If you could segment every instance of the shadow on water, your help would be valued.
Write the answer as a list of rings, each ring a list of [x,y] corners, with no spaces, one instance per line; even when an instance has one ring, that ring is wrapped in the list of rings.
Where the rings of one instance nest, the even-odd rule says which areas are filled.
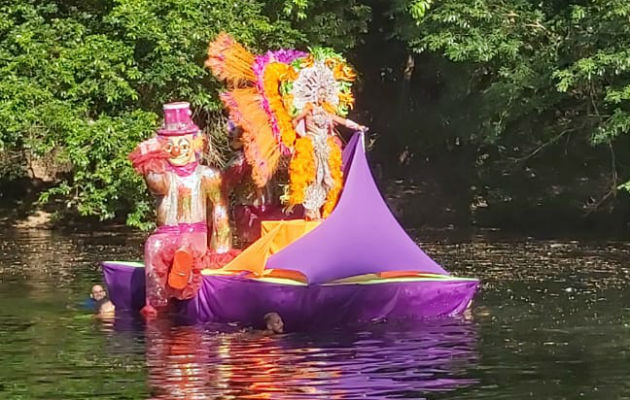
[[[556,399],[630,399],[630,382],[627,368],[630,363],[630,246],[629,242],[557,240],[474,236],[463,240],[434,240],[421,244],[428,253],[455,274],[479,277],[483,283],[469,318],[432,321],[410,325],[387,323],[312,333],[291,333],[269,337],[224,326],[176,326],[162,322],[145,326],[143,321],[119,315],[114,321],[99,321],[81,307],[92,284],[102,281],[98,261],[105,259],[137,260],[141,254],[143,236],[107,232],[62,234],[48,231],[0,231],[0,399],[119,399],[124,398],[187,399],[398,398],[461,399],[533,398]]]

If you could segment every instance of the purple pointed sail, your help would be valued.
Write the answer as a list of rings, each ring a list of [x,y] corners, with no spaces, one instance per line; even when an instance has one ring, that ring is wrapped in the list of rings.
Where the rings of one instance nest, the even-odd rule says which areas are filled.
[[[401,271],[414,270],[428,273],[447,274],[445,270],[422,251],[406,233],[393,216],[381,195],[373,179],[366,159],[363,136],[357,132],[348,144],[344,152],[344,167],[346,175],[346,182],[337,207],[327,219],[317,228],[269,258],[266,268],[275,268],[297,270],[306,275],[310,284],[322,283],[351,276],[389,271]]]
[[[342,158],[343,172],[345,177],[347,177],[349,172],[349,168],[351,163],[351,161],[354,155],[355,149],[359,141],[363,139],[363,135],[359,133],[355,133],[351,138],[345,147],[342,154]]]

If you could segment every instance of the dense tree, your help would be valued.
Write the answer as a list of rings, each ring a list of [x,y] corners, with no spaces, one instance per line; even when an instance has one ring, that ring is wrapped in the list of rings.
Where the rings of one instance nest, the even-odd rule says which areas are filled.
[[[444,167],[457,169],[456,185],[469,205],[477,197],[500,204],[514,204],[514,211],[528,205],[536,207],[544,203],[553,203],[556,209],[582,209],[585,215],[605,205],[611,207],[620,203],[611,201],[630,174],[627,151],[630,117],[628,110],[630,95],[629,7],[622,1],[550,2],[487,0],[400,0],[390,3],[382,12],[395,21],[389,28],[402,45],[403,54],[398,56],[398,82],[392,79],[399,88],[395,109],[387,112],[395,117],[385,140],[397,142],[398,154],[407,146],[413,153],[438,159],[457,160],[458,164],[444,163]]]
[[[341,50],[354,45],[368,15],[361,7],[348,10],[339,7],[343,2],[331,2],[332,8],[323,9],[317,25],[305,30],[296,29],[300,19],[279,3],[280,13],[264,1],[200,0],[136,1],[122,0],[112,1],[22,0],[4,2],[0,8],[0,146],[3,153],[3,174],[19,175],[31,162],[54,151],[53,162],[67,172],[63,180],[42,195],[43,202],[53,198],[62,199],[69,209],[75,209],[82,215],[93,215],[103,219],[112,218],[118,210],[130,210],[127,222],[133,225],[142,225],[150,208],[139,178],[133,174],[126,157],[134,145],[154,131],[163,102],[186,99],[192,103],[201,124],[220,107],[216,94],[218,86],[203,66],[207,44],[219,31],[226,30],[254,49],[263,49],[321,43],[327,36],[321,32],[338,32],[330,36]],[[345,17],[356,21],[351,29],[337,29]]]
[[[375,157],[383,160],[392,177],[409,172],[395,167],[417,157],[448,168],[444,181],[452,180],[447,197],[457,198],[456,210],[466,210],[480,198],[500,203],[516,197],[532,204],[556,196],[563,184],[577,186],[594,181],[575,202],[587,210],[610,204],[620,186],[630,189],[627,150],[630,121],[630,53],[628,46],[630,8],[620,0],[534,2],[527,0],[318,0],[168,0],[159,2],[144,0],[36,0],[0,1],[0,178],[24,175],[41,159],[51,160],[60,173],[52,188],[43,193],[42,200],[56,199],[82,215],[93,215],[105,220],[126,209],[129,223],[140,227],[151,210],[138,176],[134,175],[125,156],[137,142],[154,132],[163,102],[186,99],[193,104],[199,124],[211,127],[219,114],[218,84],[203,67],[207,42],[224,29],[255,50],[292,46],[328,45],[348,54],[361,74],[357,87],[359,119],[372,125],[378,145]]]
[[[612,143],[617,137],[630,131],[630,115],[627,111],[630,98],[630,52],[627,41],[630,34],[630,9],[625,1],[599,0],[569,4],[565,2],[535,2],[524,0],[475,0],[434,2],[427,0],[404,3],[408,12],[403,11],[401,18],[407,18],[407,23],[399,25],[397,33],[414,51],[439,53],[450,61],[470,64],[470,86],[464,88],[478,96],[479,104],[475,107],[476,125],[470,132],[492,143],[502,136],[523,134],[537,139],[538,145],[529,157],[567,135],[583,136],[594,145],[605,144],[614,153]],[[611,186],[616,189],[616,177]]]

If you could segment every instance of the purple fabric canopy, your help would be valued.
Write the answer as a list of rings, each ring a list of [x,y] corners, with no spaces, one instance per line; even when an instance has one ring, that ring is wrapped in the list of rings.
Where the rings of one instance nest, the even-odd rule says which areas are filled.
[[[363,140],[363,135],[360,133],[355,133],[351,138],[345,147],[342,154],[342,158],[343,172],[345,177],[349,176],[348,175],[350,165],[355,152],[355,149],[359,141],[359,140]]]
[[[306,275],[310,284],[322,283],[351,276],[388,271],[411,270],[440,274],[448,274],[445,270],[422,251],[405,232],[395,219],[381,196],[372,176],[366,159],[363,134],[357,132],[347,145],[343,155],[346,180],[338,205],[328,218],[317,228],[272,256],[267,261],[266,268],[275,268],[297,270]]]

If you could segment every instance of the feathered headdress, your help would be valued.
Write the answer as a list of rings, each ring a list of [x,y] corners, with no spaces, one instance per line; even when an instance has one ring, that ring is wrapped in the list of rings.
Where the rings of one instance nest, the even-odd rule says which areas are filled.
[[[354,79],[354,73],[342,57],[327,49],[316,49],[309,53],[293,50],[270,51],[264,54],[255,56],[226,33],[221,33],[209,44],[208,57],[205,64],[220,79],[226,81],[229,89],[219,95],[228,110],[232,121],[243,129],[243,141],[245,158],[252,168],[252,176],[257,186],[262,187],[267,183],[277,168],[280,156],[291,154],[297,136],[291,119],[309,102],[315,102],[317,97],[325,93],[326,103],[332,105],[338,114],[345,115],[354,102],[350,90],[351,83]]]

